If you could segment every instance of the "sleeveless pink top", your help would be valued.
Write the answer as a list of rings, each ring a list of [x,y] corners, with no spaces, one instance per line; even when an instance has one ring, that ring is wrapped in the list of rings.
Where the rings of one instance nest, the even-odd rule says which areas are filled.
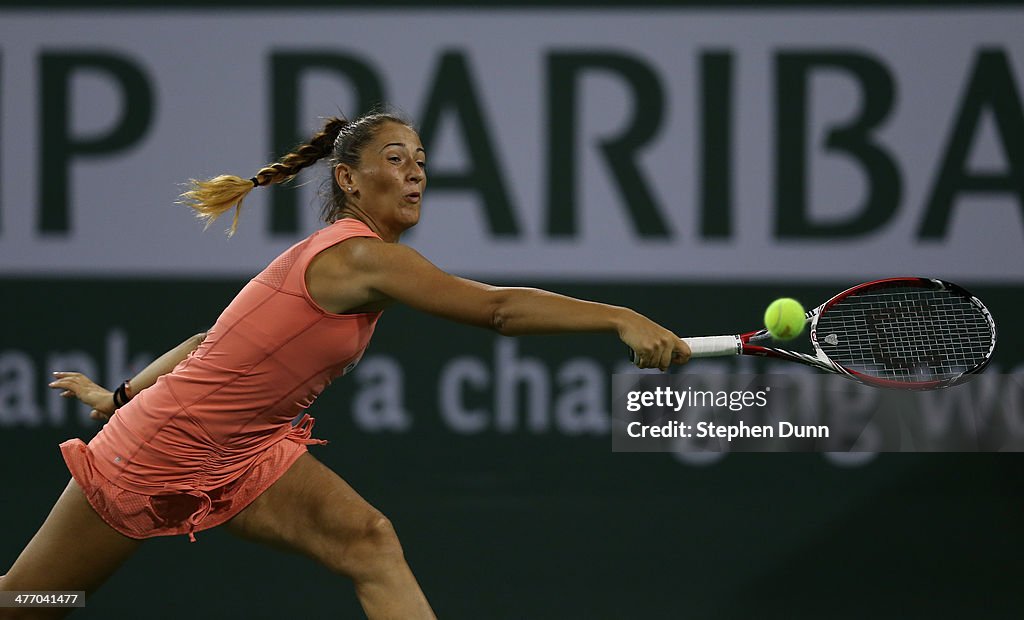
[[[133,538],[195,532],[228,521],[281,476],[310,443],[327,443],[310,439],[312,420],[307,413],[295,427],[291,424],[335,378],[351,370],[361,358],[381,313],[335,315],[322,310],[309,296],[304,275],[311,260],[320,252],[351,237],[377,237],[364,223],[353,219],[343,219],[322,229],[290,248],[247,284],[223,312],[197,350],[118,411],[87,446],[76,438],[60,445],[69,469],[98,513],[114,528]]]

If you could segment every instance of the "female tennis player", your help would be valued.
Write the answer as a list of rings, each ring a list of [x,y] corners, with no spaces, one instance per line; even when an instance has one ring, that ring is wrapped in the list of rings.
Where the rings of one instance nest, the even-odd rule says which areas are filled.
[[[322,158],[329,157],[333,173],[332,192],[323,213],[327,225],[280,255],[242,289],[208,332],[183,342],[115,391],[113,396],[79,373],[58,373],[51,386],[94,407],[93,417],[104,418],[118,411],[88,444],[74,438],[60,447],[73,477],[42,526],[0,582],[4,590],[94,590],[149,537],[195,533],[224,523],[236,535],[303,553],[350,580],[368,618],[431,618],[432,612],[407,563],[391,523],[340,478],[308,453],[312,418],[292,423],[333,379],[353,369],[363,354],[382,310],[395,301],[441,317],[510,335],[567,332],[613,332],[637,354],[637,366],[662,369],[688,360],[689,349],[675,334],[629,309],[575,299],[536,289],[495,287],[448,275],[398,239],[419,220],[426,181],[425,151],[411,124],[393,114],[375,113],[350,121],[334,117],[308,142],[247,180],[228,175],[197,183],[183,197],[208,223],[234,207],[233,233],[243,198],[255,187],[284,182]]]

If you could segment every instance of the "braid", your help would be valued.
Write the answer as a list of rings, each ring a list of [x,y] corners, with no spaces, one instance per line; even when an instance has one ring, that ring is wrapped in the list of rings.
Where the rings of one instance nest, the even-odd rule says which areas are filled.
[[[300,146],[292,152],[284,156],[278,161],[259,170],[255,176],[256,184],[260,186],[286,182],[295,177],[301,169],[305,168],[328,156],[332,153],[335,140],[348,121],[340,118],[331,117],[322,130],[311,138],[309,142]]]
[[[230,209],[235,208],[235,214],[227,235],[232,236],[237,228],[240,209],[244,199],[254,187],[287,182],[293,178],[303,169],[330,155],[333,151],[335,140],[349,122],[342,118],[333,117],[328,119],[322,130],[312,137],[308,143],[303,144],[276,162],[262,168],[250,180],[232,175],[221,175],[205,181],[189,180],[190,189],[182,194],[179,202],[195,210],[197,217],[206,220],[206,227]]]

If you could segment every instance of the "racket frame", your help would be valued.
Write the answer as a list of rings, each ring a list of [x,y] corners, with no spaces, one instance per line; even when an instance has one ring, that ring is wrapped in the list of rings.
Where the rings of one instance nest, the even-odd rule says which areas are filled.
[[[995,324],[990,312],[979,299],[960,286],[940,279],[917,277],[893,277],[858,284],[835,295],[817,307],[805,312],[805,326],[809,324],[810,341],[814,349],[814,355],[772,346],[765,346],[759,343],[773,341],[767,328],[730,336],[719,336],[683,338],[691,348],[693,358],[735,355],[748,355],[781,359],[800,363],[847,377],[867,385],[908,390],[929,390],[952,386],[965,381],[985,368],[989,362],[994,350],[996,339]],[[906,286],[951,291],[970,301],[987,320],[992,336],[988,352],[984,361],[975,367],[955,377],[939,380],[913,382],[899,381],[870,376],[845,367],[831,360],[819,345],[817,337],[817,324],[821,315],[838,302],[865,288]]]

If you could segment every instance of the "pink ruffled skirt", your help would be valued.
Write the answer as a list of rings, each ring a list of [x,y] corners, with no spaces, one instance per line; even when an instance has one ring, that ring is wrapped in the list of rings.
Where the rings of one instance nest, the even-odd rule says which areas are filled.
[[[262,452],[240,477],[222,486],[211,489],[193,489],[177,493],[146,495],[121,488],[104,476],[95,466],[95,458],[87,445],[79,439],[71,439],[60,444],[60,449],[69,470],[91,505],[103,520],[118,532],[135,539],[185,534],[194,542],[194,533],[220,525],[234,517],[279,479],[298,458],[307,451],[307,445],[327,442],[310,438],[312,419],[306,416],[294,431]]]

